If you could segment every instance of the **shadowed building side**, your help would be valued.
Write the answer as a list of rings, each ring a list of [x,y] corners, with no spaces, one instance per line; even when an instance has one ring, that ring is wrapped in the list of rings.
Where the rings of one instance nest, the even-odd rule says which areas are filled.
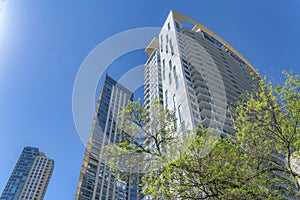
[[[106,145],[112,144],[116,144],[121,140],[118,129],[119,117],[121,110],[126,106],[128,102],[133,100],[133,93],[110,77],[106,76],[103,87],[100,92],[93,121],[92,127],[83,160],[77,189],[75,199],[78,200],[117,200],[140,199],[140,188],[138,187],[139,177],[129,176],[129,180],[124,181],[117,179],[116,175],[105,161],[103,154]]]

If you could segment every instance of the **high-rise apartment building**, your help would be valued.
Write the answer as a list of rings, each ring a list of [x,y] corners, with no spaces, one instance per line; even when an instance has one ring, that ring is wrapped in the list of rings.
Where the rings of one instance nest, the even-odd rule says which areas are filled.
[[[54,168],[54,161],[46,156],[43,152],[40,152],[38,148],[29,147],[25,147],[22,152],[16,165],[0,198],[2,200],[21,200],[25,199],[32,200],[39,200],[43,199]]]
[[[154,38],[145,51],[150,56],[145,66],[145,86],[144,97],[146,106],[156,97],[163,99],[163,103],[166,108],[173,111],[177,119],[178,126],[183,125],[190,129],[196,128],[200,122],[205,127],[215,128],[213,129],[220,134],[233,134],[234,130],[230,124],[231,120],[229,113],[229,107],[233,105],[237,98],[239,96],[246,91],[251,91],[257,82],[253,78],[257,77],[258,74],[248,61],[232,47],[218,36],[197,22],[172,10],[168,16],[157,38]]]
[[[177,119],[177,127],[182,126],[182,135],[188,127],[188,129],[195,129],[200,123],[205,128],[213,128],[213,135],[218,136],[234,135],[234,128],[231,124],[232,120],[230,112],[230,108],[234,106],[240,95],[247,91],[251,92],[258,84],[259,74],[247,60],[230,45],[216,34],[194,20],[172,10],[168,16],[157,38],[154,38],[146,49],[149,58],[145,66],[145,83],[144,96],[145,106],[148,106],[154,98],[158,98],[163,101],[164,108],[172,110]],[[283,166],[285,162],[284,158],[274,154],[274,159]],[[291,179],[279,173],[274,173],[274,178],[278,175],[288,180]],[[287,199],[295,199],[292,194],[286,194]],[[282,187],[287,186],[281,183]]]
[[[133,101],[133,93],[117,82],[110,77],[106,75],[103,88],[101,89],[97,104],[90,135],[86,148],[80,174],[78,186],[75,198],[77,200],[117,200],[140,199],[140,188],[138,187],[139,177],[134,175],[130,174],[126,180],[117,180],[116,174],[111,170],[109,166],[105,161],[103,154],[106,145],[118,143],[122,139],[118,129],[119,117],[122,108],[127,105],[128,101]]]
[[[160,52],[157,48],[153,48],[151,47],[158,46],[158,41],[155,37],[147,49],[149,57],[149,58],[146,63],[144,69],[144,104],[146,107],[150,107],[150,106],[156,98],[161,100],[162,102],[163,97],[162,80],[161,71],[161,67]]]

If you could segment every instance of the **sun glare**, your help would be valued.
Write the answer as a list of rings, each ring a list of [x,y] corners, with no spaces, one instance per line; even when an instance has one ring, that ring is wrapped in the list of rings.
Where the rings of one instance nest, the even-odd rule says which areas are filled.
[[[0,43],[2,43],[3,37],[5,26],[5,2],[4,0],[0,0]]]
[[[5,41],[4,37],[5,33],[5,3],[7,3],[3,0],[0,0],[0,57],[3,56],[5,47],[4,41]],[[4,85],[3,82],[5,78],[4,67],[3,63],[0,63],[0,86],[2,86]]]

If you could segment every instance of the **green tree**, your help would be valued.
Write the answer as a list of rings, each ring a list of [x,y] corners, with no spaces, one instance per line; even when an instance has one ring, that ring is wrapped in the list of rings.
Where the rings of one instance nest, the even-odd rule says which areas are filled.
[[[265,171],[271,172],[280,176],[289,178],[277,180],[286,186],[287,190],[291,191],[295,187],[299,194],[300,185],[298,181],[300,173],[297,169],[300,165],[299,159],[300,151],[300,76],[287,72],[283,72],[285,79],[284,84],[275,87],[271,82],[265,84],[265,79],[260,81],[260,85],[255,93],[247,93],[238,104],[234,111],[235,115],[235,124],[237,131],[237,144],[243,148],[250,154],[255,156],[260,161],[256,164]]]
[[[149,172],[156,171],[169,159],[171,159],[171,155],[175,156],[179,145],[178,140],[179,131],[175,125],[176,120],[173,113],[168,110],[164,109],[160,102],[156,100],[151,104],[151,108],[146,108],[138,101],[134,102],[128,102],[128,104],[121,112],[120,120],[118,122],[118,135],[120,139],[117,145],[115,144],[107,145],[102,156],[107,163],[117,172],[123,177],[132,173],[137,173],[148,174]]]
[[[220,139],[206,157],[202,157],[202,150],[206,135],[210,131],[199,128],[198,135],[195,140],[184,153],[181,157],[168,163],[158,172],[154,172],[145,177],[144,181],[146,185],[145,193],[157,198],[170,199],[273,199],[280,198],[273,193],[268,192],[263,186],[267,183],[267,173],[258,173],[254,170],[250,170],[254,158],[248,155],[240,148],[234,144],[235,141],[230,138]]]
[[[212,130],[204,130],[200,125],[197,130],[187,131],[174,125],[176,120],[172,112],[165,110],[159,102],[154,103],[150,108],[145,108],[138,102],[131,102],[122,113],[122,122],[119,129],[121,134],[129,133],[116,149],[118,153],[108,149],[109,155],[117,154],[110,164],[115,164],[118,159],[125,157],[124,153],[131,158],[134,157],[139,159],[126,159],[118,169],[119,171],[131,169],[136,166],[143,171],[143,179],[144,193],[152,198],[171,199],[284,199],[288,196],[295,196],[299,187],[298,179],[300,174],[295,167],[299,153],[300,138],[299,127],[300,104],[299,99],[299,76],[288,73],[284,73],[286,80],[282,86],[274,87],[271,83],[265,84],[265,80],[261,80],[255,92],[245,94],[232,111],[236,130],[236,137],[229,136],[218,140],[212,150],[204,158],[202,153],[203,147],[207,142],[206,137]],[[186,137],[181,136],[184,130]]]

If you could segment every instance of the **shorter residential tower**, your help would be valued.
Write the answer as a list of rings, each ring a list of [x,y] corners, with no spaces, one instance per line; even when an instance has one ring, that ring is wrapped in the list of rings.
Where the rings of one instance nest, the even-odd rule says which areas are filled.
[[[4,200],[21,200],[26,199],[39,200],[43,199],[51,176],[53,171],[54,165],[54,161],[48,157],[42,152],[40,152],[38,148],[29,147],[25,147],[22,152],[14,169],[0,198]]]

